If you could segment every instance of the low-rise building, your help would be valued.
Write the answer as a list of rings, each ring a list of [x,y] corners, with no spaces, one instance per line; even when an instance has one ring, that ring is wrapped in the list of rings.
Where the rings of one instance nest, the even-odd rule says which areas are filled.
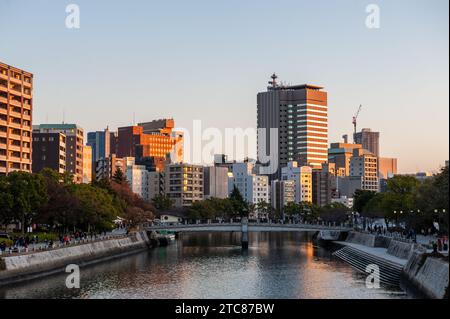
[[[183,163],[179,163],[177,164],[170,164],[165,166],[165,194],[171,198],[174,202],[174,207],[182,207],[191,206],[194,202],[203,200],[203,167],[199,165],[195,165]]]
[[[288,162],[287,166],[282,168],[281,177],[282,180],[293,180],[295,183],[295,203],[308,202],[312,203],[312,168],[308,166],[298,166],[298,164],[295,160],[290,162]]]
[[[204,167],[204,195],[205,199],[213,197],[216,198],[228,198],[228,167],[223,167],[211,166],[209,167]]]
[[[291,202],[295,202],[295,181],[291,180],[275,180],[271,182],[271,205],[275,210],[279,212],[284,216],[285,212],[285,206]]]

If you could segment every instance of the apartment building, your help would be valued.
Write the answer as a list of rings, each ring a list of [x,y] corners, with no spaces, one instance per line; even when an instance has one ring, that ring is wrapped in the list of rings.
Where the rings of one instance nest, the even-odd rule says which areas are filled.
[[[177,163],[175,164],[170,164],[165,166],[165,194],[171,198],[174,202],[174,207],[182,207],[191,206],[194,202],[203,200],[204,196],[203,185],[203,167],[199,165],[195,165],[183,163]]]
[[[33,126],[33,133],[63,133],[66,137],[66,171],[74,176],[74,182],[79,183],[83,183],[83,159],[84,137],[84,133],[83,129],[79,126],[75,124],[66,124],[42,124]]]
[[[308,202],[312,203],[312,168],[308,166],[299,166],[296,161],[287,162],[287,166],[282,168],[281,176],[281,180],[293,180],[295,183],[295,203]]]
[[[378,159],[376,155],[364,149],[355,149],[350,161],[350,177],[353,177],[354,179],[359,178],[361,186],[360,189],[373,191],[378,192],[379,190],[378,165]]]
[[[32,147],[33,151],[32,156],[32,172],[35,173],[39,172],[46,167],[57,171],[62,174],[66,172],[66,136],[62,133],[43,133],[35,132],[33,135]]]
[[[271,204],[273,208],[277,211],[281,213],[281,216],[284,216],[285,212],[285,206],[291,202],[295,202],[295,181],[291,180],[276,180],[271,182]]]
[[[9,65],[0,62],[0,174],[7,174],[14,171],[21,171],[32,172],[32,150],[31,146],[32,124],[33,88],[33,74]]]

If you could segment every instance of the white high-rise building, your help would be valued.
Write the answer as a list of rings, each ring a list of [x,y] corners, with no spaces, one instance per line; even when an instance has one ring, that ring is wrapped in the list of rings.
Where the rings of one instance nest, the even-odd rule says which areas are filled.
[[[256,204],[259,202],[264,202],[269,203],[270,195],[269,181],[268,176],[258,175],[253,172],[254,164],[249,162],[243,162],[239,163],[232,163],[232,170],[229,174],[229,180],[228,185],[229,193],[231,193],[235,185],[238,189],[246,202]]]

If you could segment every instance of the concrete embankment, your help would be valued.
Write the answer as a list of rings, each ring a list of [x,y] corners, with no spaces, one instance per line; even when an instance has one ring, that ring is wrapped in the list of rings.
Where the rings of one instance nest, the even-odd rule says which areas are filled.
[[[148,249],[149,241],[146,232],[138,232],[126,237],[93,242],[79,245],[66,247],[52,250],[5,257],[0,258],[0,285],[8,284],[45,276],[56,273],[64,272],[67,265],[72,264],[83,266],[127,255]]]
[[[440,258],[433,257],[428,254],[419,252],[415,252],[412,254],[403,270],[403,278],[405,278],[414,286],[426,295],[427,297],[439,299],[448,298],[449,268],[449,262]]]
[[[371,263],[379,265],[380,269],[381,280],[386,283],[400,285],[400,281],[409,285],[412,285],[426,296],[439,299],[448,297],[449,264],[447,259],[431,257],[423,246],[394,239],[394,238],[378,235],[354,232],[350,232],[344,242],[336,242],[345,247],[336,251],[334,255],[340,258],[362,272],[365,272],[365,268]]]

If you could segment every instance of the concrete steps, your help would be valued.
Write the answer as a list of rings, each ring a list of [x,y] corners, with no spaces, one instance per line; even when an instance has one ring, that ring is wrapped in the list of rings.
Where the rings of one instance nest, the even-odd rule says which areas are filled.
[[[387,285],[396,286],[400,286],[400,277],[402,270],[402,266],[386,260],[382,258],[369,254],[357,249],[349,246],[346,246],[334,252],[333,255],[341,259],[349,264],[354,268],[359,271],[363,273],[368,274],[366,271],[366,267],[371,264],[374,264],[378,266],[380,271],[380,282]]]

